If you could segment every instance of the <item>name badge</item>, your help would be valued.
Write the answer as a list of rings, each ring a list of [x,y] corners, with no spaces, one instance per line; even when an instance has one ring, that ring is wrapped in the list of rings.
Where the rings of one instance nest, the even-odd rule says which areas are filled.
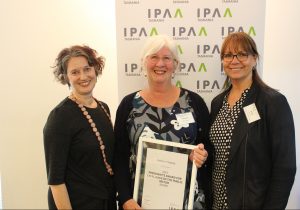
[[[251,123],[260,119],[261,119],[256,107],[257,106],[253,103],[254,104],[251,104],[243,108],[247,119],[249,124],[250,123]]]
[[[181,125],[185,125],[190,123],[194,123],[195,121],[193,116],[191,112],[187,112],[187,113],[176,114],[176,118],[180,126]]]

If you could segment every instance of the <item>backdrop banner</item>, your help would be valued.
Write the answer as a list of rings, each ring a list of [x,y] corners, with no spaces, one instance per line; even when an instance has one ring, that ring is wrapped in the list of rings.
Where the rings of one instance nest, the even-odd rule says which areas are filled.
[[[184,0],[116,0],[116,14],[117,48],[118,72],[118,82],[119,100],[129,93],[142,89],[148,83],[141,69],[141,53],[142,47],[147,37],[159,34],[167,34],[173,38],[178,45],[177,49],[181,60],[180,69],[175,75],[173,81],[177,86],[189,89],[197,93],[202,96],[209,107],[212,98],[221,92],[225,77],[220,59],[220,50],[223,38],[230,33],[238,31],[243,31],[249,34],[257,43],[258,50],[261,55],[258,69],[261,73],[263,58],[264,27],[265,19],[265,0]]]

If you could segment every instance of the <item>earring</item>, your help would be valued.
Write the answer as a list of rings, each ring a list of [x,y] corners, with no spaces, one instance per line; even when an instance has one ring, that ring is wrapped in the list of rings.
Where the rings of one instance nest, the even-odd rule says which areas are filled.
[[[140,69],[141,73],[145,74],[144,75],[144,77],[147,77],[147,73],[143,68],[142,66]]]
[[[59,80],[65,80],[64,74],[61,74],[58,76]]]

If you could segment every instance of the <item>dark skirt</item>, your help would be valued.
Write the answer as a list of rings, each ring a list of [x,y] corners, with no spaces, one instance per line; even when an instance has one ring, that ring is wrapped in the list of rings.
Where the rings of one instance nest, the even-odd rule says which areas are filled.
[[[110,199],[103,199],[89,196],[81,194],[82,195],[78,196],[75,200],[74,198],[72,199],[71,200],[72,209],[94,209],[111,210],[115,210],[117,209],[116,204],[116,199],[113,195]],[[52,194],[51,190],[49,187],[48,194],[48,203],[49,209],[57,209]]]

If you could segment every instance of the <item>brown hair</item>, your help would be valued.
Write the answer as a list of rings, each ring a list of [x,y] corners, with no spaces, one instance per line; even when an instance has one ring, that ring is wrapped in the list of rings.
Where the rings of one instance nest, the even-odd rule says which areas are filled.
[[[233,51],[239,51],[239,49],[243,49],[245,52],[254,56],[259,60],[259,55],[255,41],[253,40],[251,36],[244,32],[236,32],[229,34],[224,40],[221,49],[221,51],[220,56],[222,61],[226,50],[228,50],[229,49]],[[252,78],[255,83],[264,88],[270,88],[267,84],[266,85],[260,77],[257,70],[257,66],[256,64],[253,68]],[[230,81],[229,77],[227,75],[223,88],[225,89],[229,88],[231,84]]]
[[[69,86],[68,80],[66,75],[67,73],[67,66],[70,59],[69,58],[82,56],[86,58],[90,66],[94,67],[97,76],[102,74],[102,71],[104,67],[104,61],[105,61],[104,57],[100,56],[99,58],[97,55],[97,51],[85,45],[81,46],[79,45],[75,45],[68,48],[64,48],[64,49],[60,51],[55,61],[55,65],[53,66],[54,70],[53,72],[56,79],[58,81],[63,84],[68,84]]]

